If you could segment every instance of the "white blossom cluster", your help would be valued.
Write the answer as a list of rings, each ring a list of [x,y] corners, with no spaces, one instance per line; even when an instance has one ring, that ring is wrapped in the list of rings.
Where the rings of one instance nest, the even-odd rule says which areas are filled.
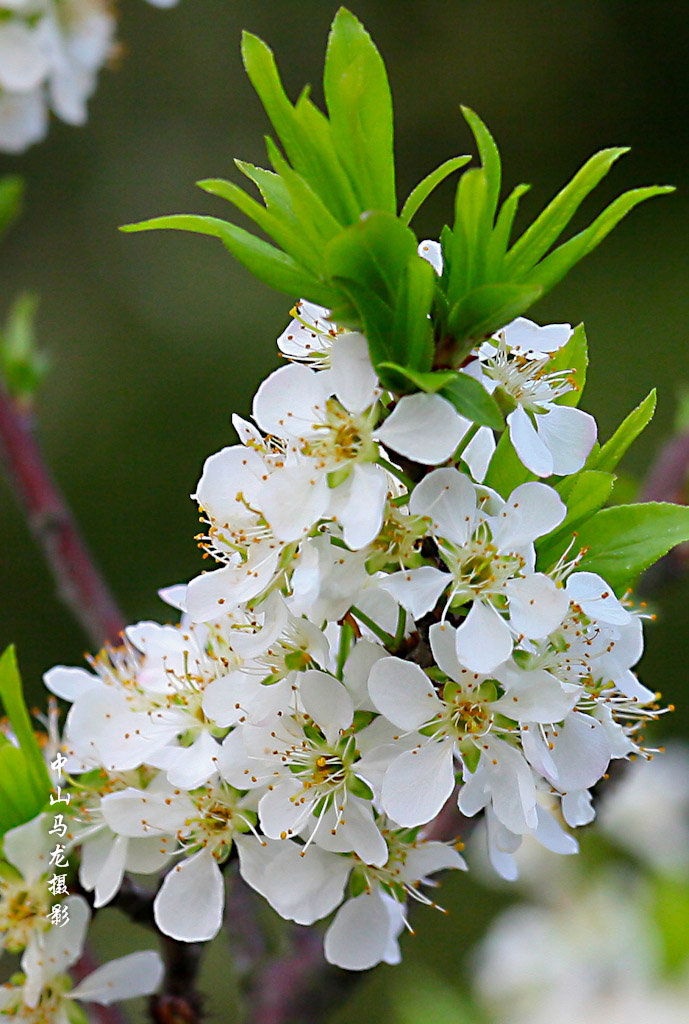
[[[524,902],[497,916],[475,953],[475,992],[489,1020],[505,1024],[621,1024],[632,1019],[660,1024],[684,1024],[689,1003],[689,944],[681,915],[662,916],[657,906],[671,895],[676,906],[684,905],[689,879],[689,751],[675,746],[662,758],[635,762],[605,793],[600,806],[600,825],[611,844],[634,856],[615,860],[592,874],[589,862],[577,858],[565,864],[544,858],[542,851],[526,843],[519,854]],[[673,950],[671,969],[667,957],[668,943]]]
[[[491,429],[474,425],[438,394],[393,395],[379,385],[364,336],[336,328],[322,308],[302,302],[277,344],[288,362],[262,382],[253,401],[253,422],[233,418],[240,441],[208,457],[195,493],[205,528],[197,540],[214,567],[164,596],[183,613],[180,626],[141,622],[127,629],[121,646],[104,649],[85,669],[55,667],[44,678],[51,692],[71,703],[63,737],[74,785],[71,845],[81,849],[80,881],[99,907],[117,894],[125,872],[167,872],[154,902],[155,920],[163,933],[184,941],[210,940],[222,927],[224,904],[223,865],[236,849],[242,877],[285,918],[307,925],[334,913],[324,937],[327,960],[353,971],[398,961],[409,898],[435,905],[423,889],[437,871],[466,866],[455,845],[431,838],[430,825],[452,800],[467,818],[484,812],[491,863],[504,878],[516,877],[515,853],[525,836],[560,854],[575,853],[578,844],[567,829],[593,820],[591,790],[612,760],[642,750],[639,726],[657,713],[654,696],[631,671],[642,653],[642,620],[596,573],[578,570],[579,553],[572,549],[553,566],[537,569],[534,542],[561,525],[567,510],[556,490],[540,481],[524,482],[505,499],[483,483],[496,443]],[[556,401],[572,386],[567,374],[549,372],[550,359],[571,337],[570,325],[538,326],[520,317],[475,351],[466,372],[512,402],[507,424],[518,456],[535,475],[573,473],[582,467],[597,435],[593,417]]]
[[[83,125],[87,118],[87,102],[95,88],[98,71],[115,51],[116,19],[112,0],[0,0],[0,150],[17,154],[46,136],[50,110],[68,124]],[[178,0],[148,0],[157,7],[172,7]]]

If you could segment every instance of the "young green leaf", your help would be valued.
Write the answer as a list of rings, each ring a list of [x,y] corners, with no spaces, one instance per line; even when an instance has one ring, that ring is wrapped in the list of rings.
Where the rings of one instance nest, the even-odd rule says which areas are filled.
[[[517,455],[509,437],[509,433],[505,430],[499,441],[488,468],[484,483],[498,492],[502,497],[507,498],[515,488],[525,482],[537,479],[523,464]]]
[[[424,259],[415,253],[409,256],[398,286],[392,326],[393,337],[397,340],[400,351],[399,357],[405,366],[420,372],[426,372],[430,370],[433,358],[433,332],[430,316],[436,285],[436,274],[432,266]]]
[[[583,324],[578,324],[565,346],[556,352],[548,365],[548,373],[570,371],[569,378],[575,386],[573,390],[566,392],[557,399],[558,404],[573,406],[578,406],[585,386],[588,363],[588,350],[586,334]]]
[[[396,214],[395,174],[393,144],[393,107],[385,66],[372,40],[356,17],[344,8],[340,8],[333,22],[327,46],[323,83],[330,121],[330,130],[335,149],[348,174],[363,210],[381,210]]]
[[[607,174],[617,159],[629,151],[627,146],[603,150],[591,157],[549,204],[517,241],[507,255],[505,262],[506,271],[511,275],[519,276],[529,271],[545,254],[557,240],[582,202]]]
[[[22,200],[24,192],[24,182],[20,177],[13,175],[8,175],[0,178],[0,238],[5,234],[20,214]]]
[[[595,454],[591,454],[587,462],[587,468],[608,471],[613,471],[629,447],[645,428],[653,417],[656,405],[656,392],[654,388],[649,394],[625,419],[612,436]]]
[[[400,218],[404,224],[409,224],[422,205],[430,195],[446,178],[471,160],[471,156],[467,155],[448,159],[431,172],[411,191],[402,208]]]
[[[337,301],[338,293],[324,281],[320,281],[301,267],[287,254],[252,234],[216,217],[181,214],[155,218],[137,223],[122,226],[120,230],[126,232],[136,232],[152,230],[183,230],[219,238],[240,263],[260,280],[279,291],[284,292],[292,297],[299,296],[325,306],[331,306]]]
[[[512,284],[486,284],[472,290],[451,308],[447,327],[457,339],[466,339],[477,342],[493,333],[520,315],[540,297],[542,291],[539,286]]]
[[[440,389],[440,395],[450,401],[455,407],[459,413],[476,424],[490,427],[496,430],[502,430],[504,426],[503,416],[495,400],[476,379],[462,373],[456,373],[450,381]]]
[[[383,361],[378,365],[383,368],[395,371],[404,380],[410,382],[413,386],[413,390],[422,391],[428,393],[437,393],[457,376],[456,371],[419,372],[396,363]],[[406,390],[402,387],[394,390]]]
[[[555,564],[570,543],[574,532],[587,520],[605,505],[613,489],[615,478],[612,473],[585,469],[573,476],[564,479],[556,485],[556,489],[567,505],[567,515],[557,529],[536,541],[536,548],[539,568],[548,569]]]
[[[24,700],[21,680],[18,669],[14,647],[10,645],[0,657],[0,699],[10,722],[26,767],[26,773],[34,800],[39,809],[46,800],[50,791],[50,779],[37,741],[32,728],[30,718]]]
[[[634,505],[621,505],[603,509],[588,520],[578,533],[577,545],[588,550],[578,567],[582,570],[597,572],[619,593],[633,583],[640,573],[654,563],[676,545],[689,540],[689,507],[653,502]]]

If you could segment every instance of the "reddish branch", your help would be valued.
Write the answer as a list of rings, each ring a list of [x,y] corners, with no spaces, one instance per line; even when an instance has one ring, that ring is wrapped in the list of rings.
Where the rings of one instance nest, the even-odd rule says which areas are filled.
[[[0,455],[16,495],[25,513],[30,530],[41,547],[56,582],[58,593],[96,649],[100,648],[106,640],[115,640],[125,623],[82,538],[70,510],[49,472],[35,434],[33,417],[30,410],[11,397],[0,379]]]

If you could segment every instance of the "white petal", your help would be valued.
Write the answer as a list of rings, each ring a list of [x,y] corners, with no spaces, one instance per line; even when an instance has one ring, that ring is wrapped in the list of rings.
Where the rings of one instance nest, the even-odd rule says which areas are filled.
[[[427,823],[437,815],[452,793],[455,783],[453,752],[454,740],[447,738],[437,742],[432,740],[425,742],[423,747],[401,754],[389,767],[383,780],[381,799],[385,812],[402,826],[411,827]]]
[[[450,573],[443,572],[431,566],[423,566],[417,569],[411,569],[393,573],[381,580],[380,585],[381,589],[389,593],[416,619],[420,618],[434,607],[439,597],[451,582],[453,577]]]
[[[0,24],[0,87],[9,92],[25,93],[30,92],[39,86],[50,70],[49,60],[42,50],[36,32],[16,19]]]
[[[253,401],[253,418],[263,431],[281,438],[309,436],[313,433],[314,423],[323,421],[328,390],[324,376],[296,362],[275,371],[259,386]]]
[[[516,721],[548,724],[561,721],[573,709],[583,688],[576,685],[563,683],[544,669],[523,671],[507,663],[499,672],[499,677],[506,689],[505,695],[491,704],[491,708]]]
[[[331,374],[336,396],[347,410],[354,413],[363,412],[374,400],[378,379],[370,359],[367,339],[359,333],[347,333],[337,337],[333,343],[331,353]]]
[[[224,887],[222,875],[215,859],[207,849],[202,849],[173,868],[166,876],[154,902],[154,916],[157,925],[164,934],[181,941],[194,942],[208,941],[218,933],[222,924],[224,900]]]
[[[475,487],[465,474],[454,468],[443,468],[431,472],[417,485],[412,494],[409,506],[411,514],[431,517],[433,533],[460,545],[466,544],[473,531],[477,507],[477,496]]]
[[[121,835],[141,838],[161,833],[174,834],[185,826],[186,820],[195,816],[195,809],[189,798],[182,794],[168,795],[129,788],[121,791],[105,795],[101,802],[101,809],[106,822],[113,831]]]
[[[187,587],[186,602],[187,610],[193,622],[209,622],[218,616],[257,596],[273,579],[279,555],[278,549],[270,551],[262,544],[260,561],[251,559],[240,565],[230,565],[201,575],[190,581]]]
[[[48,126],[47,108],[43,90],[40,86],[31,92],[21,93],[0,93],[0,149],[6,152],[18,153],[45,137]]]
[[[365,863],[380,867],[387,862],[389,855],[388,847],[374,820],[371,802],[365,799],[354,797],[348,794],[344,815],[338,824],[336,808],[332,808],[325,814],[314,836],[314,841],[325,850],[344,853],[354,853]]]
[[[567,343],[573,332],[570,324],[553,324],[541,326],[523,317],[518,317],[504,328],[500,333],[504,334],[507,344],[512,348],[518,348],[523,352],[546,353],[557,351]]]
[[[299,691],[304,710],[323,731],[328,743],[333,744],[339,737],[340,733],[351,725],[354,711],[352,700],[344,685],[332,676],[317,670],[308,670],[302,674],[299,685]]]
[[[578,843],[574,837],[565,831],[553,815],[542,807],[537,805],[538,824],[534,833],[535,837],[542,846],[551,851],[563,855],[569,855],[576,854],[579,849]]]
[[[330,513],[342,524],[344,542],[353,550],[359,550],[373,541],[381,530],[388,488],[385,471],[379,466],[371,464],[354,466],[346,480],[331,492]]]
[[[416,883],[426,880],[429,875],[441,870],[456,869],[467,870],[467,863],[454,847],[442,842],[430,841],[420,841],[417,846],[409,850],[400,873],[400,880]]]
[[[443,704],[439,699],[429,678],[418,665],[395,657],[385,657],[375,663],[372,667],[369,679],[369,693],[376,708],[392,723],[405,731],[419,728],[426,724],[443,710]]]
[[[569,599],[580,606],[587,616],[607,623],[625,625],[632,622],[633,618],[629,611],[625,609],[615,595],[612,589],[597,573],[582,571],[573,573],[567,580],[566,589]]]
[[[41,814],[26,823],[8,830],[3,837],[3,858],[20,871],[27,883],[31,884],[38,880],[48,869],[48,854],[52,845],[48,832],[49,815]]]
[[[304,848],[291,841],[266,839],[264,846],[253,838],[241,836],[236,841],[240,863],[240,872],[245,882],[266,898],[272,907],[284,918],[302,925],[309,925],[330,913],[342,900],[347,879],[352,867],[352,860],[321,849],[313,844],[304,853]]]
[[[560,405],[553,405],[548,412],[537,417],[537,427],[539,436],[551,453],[553,461],[552,472],[558,475],[566,475],[574,473],[582,468],[592,448],[597,436],[597,425],[595,419],[589,414],[575,407]]]
[[[507,416],[510,438],[517,454],[525,467],[537,475],[543,477],[549,477],[553,472],[553,458],[548,447],[538,434],[528,414],[520,405]]]
[[[512,651],[513,641],[509,626],[492,606],[477,600],[473,604],[466,619],[456,631],[456,648],[459,661],[472,671],[484,674],[492,671],[509,657]]]
[[[405,456],[424,465],[433,465],[443,462],[453,454],[466,430],[465,423],[450,403],[439,395],[418,393],[401,398],[393,412],[378,431],[378,436],[384,445]]]
[[[289,466],[273,472],[266,483],[262,497],[262,510],[277,538],[286,542],[292,542],[304,536],[326,511],[330,498],[326,475],[310,462],[302,462],[297,465]]]
[[[84,898],[80,896],[69,896],[61,903],[67,913],[67,920],[64,925],[50,928],[47,932],[33,936],[22,957],[21,967],[28,979],[25,988],[30,990],[30,997],[26,999],[27,1004],[35,1006],[40,992],[45,982],[63,973],[80,958],[83,948],[91,912]]]
[[[79,984],[69,992],[69,997],[109,1005],[117,1001],[150,994],[156,991],[162,981],[164,970],[162,959],[156,951],[148,950],[133,953],[100,966]]]
[[[595,817],[595,812],[593,805],[591,794],[587,790],[570,792],[562,796],[561,804],[563,817],[568,824],[573,827],[589,824]]]
[[[128,839],[122,836],[115,836],[108,830],[104,830],[99,836],[83,845],[80,869],[80,878],[87,889],[95,889],[94,907],[98,908],[108,903],[120,888],[125,868]]]
[[[555,529],[565,519],[567,508],[555,490],[547,485],[539,482],[528,482],[514,489],[500,513],[491,524],[494,540],[500,551],[514,551]]]
[[[104,686],[99,678],[78,667],[68,667],[59,665],[52,668],[45,673],[43,677],[44,683],[49,690],[57,696],[71,702],[87,690],[96,687]]]
[[[586,789],[595,784],[605,772],[611,756],[610,742],[603,724],[590,716],[572,712],[555,734],[549,735],[552,745],[552,756],[558,770],[556,784],[558,789],[563,792]]]
[[[428,261],[433,267],[438,275],[442,275],[443,269],[442,245],[437,241],[433,240],[424,240],[419,243],[417,251],[420,256]]]
[[[330,963],[348,970],[366,970],[385,959],[391,937],[395,938],[403,926],[401,919],[397,928],[378,889],[369,894],[363,894],[352,900],[347,901],[340,909],[325,935],[324,946],[325,957]]]
[[[487,427],[481,427],[464,449],[461,456],[462,461],[468,466],[472,477],[478,484],[483,482],[496,447],[495,437],[492,430]]]
[[[206,728],[202,730],[190,746],[174,748],[175,754],[174,762],[167,769],[167,777],[170,785],[188,790],[194,789],[206,782],[218,769],[218,762],[220,754],[220,745],[209,733]]]
[[[546,637],[560,625],[569,608],[569,599],[564,589],[558,587],[552,579],[542,573],[534,573],[525,577],[511,580],[506,585],[505,589],[509,603],[510,624],[516,632],[531,639],[541,639]]]

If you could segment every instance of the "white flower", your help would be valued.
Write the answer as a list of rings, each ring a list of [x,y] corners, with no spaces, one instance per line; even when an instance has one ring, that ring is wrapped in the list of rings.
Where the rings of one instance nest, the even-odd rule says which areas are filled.
[[[572,406],[557,404],[556,399],[574,388],[567,371],[546,372],[553,353],[563,347],[573,333],[569,324],[554,324],[541,327],[520,316],[479,348],[479,361],[467,371],[478,378],[490,392],[499,387],[516,405],[507,417],[510,438],[523,464],[538,476],[563,475],[574,473],[581,469],[596,439],[597,427],[592,416]]]
[[[515,638],[545,638],[560,624],[570,604],[564,590],[545,574],[534,571],[533,540],[557,527],[567,510],[555,491],[541,483],[526,483],[515,489],[506,503],[493,492],[476,488],[466,475],[455,469],[435,469],[414,490],[409,505],[411,513],[429,516],[440,555],[449,571],[427,566],[391,574],[381,584],[417,619],[432,609],[443,592],[449,591],[446,607],[470,603],[468,615],[457,631],[457,654],[461,663],[472,671],[485,673],[493,670],[510,656]]]
[[[22,957],[21,968],[25,976],[24,984],[0,986],[0,1015],[6,1015],[14,1021],[30,1024],[68,1024],[72,1018],[70,1010],[75,999],[107,1005],[120,1000],[151,994],[160,984],[163,974],[162,960],[157,952],[149,951],[134,953],[103,965],[94,971],[73,988],[66,972],[81,956],[90,915],[87,903],[80,896],[70,896],[62,903],[68,918],[64,925],[55,925],[39,936],[33,936]]]
[[[16,952],[24,948],[35,931],[42,932],[47,926],[45,915],[48,910],[49,893],[44,876],[48,869],[48,852],[54,844],[49,834],[49,818],[47,814],[41,814],[27,823],[7,831],[2,839],[2,858],[11,868],[4,866],[0,873],[0,943],[11,952]]]

